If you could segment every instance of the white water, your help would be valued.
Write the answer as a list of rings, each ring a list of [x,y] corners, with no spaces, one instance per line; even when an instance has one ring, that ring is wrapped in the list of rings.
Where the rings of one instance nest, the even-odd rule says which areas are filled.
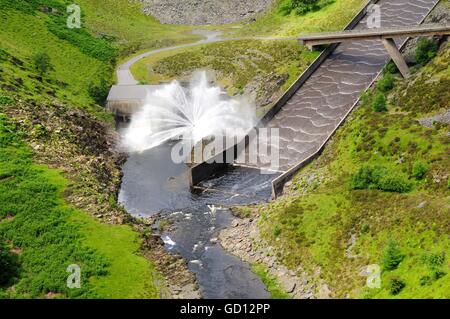
[[[178,82],[174,81],[151,93],[147,96],[145,105],[141,111],[132,116],[131,123],[124,136],[123,145],[127,150],[141,152],[158,146],[170,140],[182,139],[194,146],[203,139],[212,136],[224,136],[231,133],[235,136],[244,136],[255,125],[255,113],[254,108],[248,101],[228,98],[220,88],[209,84],[207,79],[206,72],[200,72],[193,80],[189,88],[183,88]]]

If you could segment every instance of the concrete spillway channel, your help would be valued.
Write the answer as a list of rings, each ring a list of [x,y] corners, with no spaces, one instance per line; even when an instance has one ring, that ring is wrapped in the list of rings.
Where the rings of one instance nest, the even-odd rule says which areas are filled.
[[[279,152],[280,156],[280,170],[284,173],[273,182],[273,195],[278,194],[287,180],[305,164],[320,153],[325,144],[358,102],[361,93],[369,88],[389,59],[389,56],[381,40],[363,40],[340,44],[334,50],[312,75],[292,96],[274,117],[267,124],[267,128],[279,128],[280,134]],[[420,24],[439,1],[435,0],[381,0],[377,2],[381,10],[381,28],[405,26],[412,26]],[[355,29],[367,29],[367,15],[356,24]],[[402,47],[406,40],[402,38],[395,41],[398,47]]]

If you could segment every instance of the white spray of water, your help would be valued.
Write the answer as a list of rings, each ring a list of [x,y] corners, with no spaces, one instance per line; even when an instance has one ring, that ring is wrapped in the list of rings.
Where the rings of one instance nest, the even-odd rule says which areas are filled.
[[[124,136],[123,144],[128,150],[141,152],[158,146],[170,140],[180,139],[187,140],[191,145],[195,145],[205,138],[212,136],[223,136],[228,132],[232,132],[234,136],[244,136],[255,125],[255,114],[254,109],[248,101],[228,98],[220,88],[209,84],[207,79],[206,72],[200,72],[192,82],[189,89],[182,87],[179,82],[174,81],[147,95],[145,106],[139,112],[132,116],[131,123]]]

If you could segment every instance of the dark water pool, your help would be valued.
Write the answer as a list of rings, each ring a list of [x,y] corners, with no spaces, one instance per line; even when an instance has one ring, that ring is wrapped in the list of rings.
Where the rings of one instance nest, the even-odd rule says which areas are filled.
[[[271,181],[275,175],[262,175],[258,170],[236,167],[201,184],[196,192],[190,192],[187,173],[188,167],[184,164],[174,164],[170,159],[171,145],[165,145],[142,153],[132,153],[123,168],[124,175],[119,200],[132,215],[145,217],[162,211],[175,226],[173,231],[162,235],[168,251],[180,253],[189,263],[189,267],[196,275],[204,298],[229,298],[246,299],[251,298],[260,299],[269,298],[270,296],[261,280],[251,272],[250,266],[223,250],[217,242],[217,237],[221,229],[227,227],[233,219],[228,207],[232,205],[258,203],[269,200],[271,195]]]

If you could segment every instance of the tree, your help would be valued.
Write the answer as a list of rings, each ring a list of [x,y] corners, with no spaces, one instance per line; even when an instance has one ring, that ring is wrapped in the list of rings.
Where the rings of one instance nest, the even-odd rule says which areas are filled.
[[[33,56],[33,63],[34,67],[41,76],[45,75],[46,74],[53,69],[53,67],[51,63],[51,60],[48,54],[44,52],[39,52]]]
[[[385,97],[382,93],[378,93],[374,98],[372,105],[374,111],[377,112],[383,112],[387,111],[387,105],[386,107],[387,102]]]
[[[9,284],[12,280],[17,274],[17,263],[15,259],[4,244],[0,242],[0,286],[1,286]]]
[[[432,59],[436,56],[439,48],[438,44],[434,41],[430,40],[426,38],[422,38],[419,42],[416,51],[416,60],[418,64],[423,65],[427,64]]]
[[[396,242],[392,240],[390,240],[384,252],[383,261],[384,270],[385,269],[389,271],[389,270],[393,270],[397,268],[399,264],[403,261],[404,257],[404,256],[400,250]]]
[[[312,11],[316,10],[320,8],[319,4],[320,0],[288,0],[283,6],[282,4],[281,10],[283,13],[288,14],[292,12],[293,10],[296,14],[300,15],[303,15],[311,11]]]
[[[95,100],[95,102],[101,105],[106,101],[109,92],[110,86],[107,81],[103,78],[102,78],[99,83],[91,82],[88,87],[88,92],[91,97]]]

